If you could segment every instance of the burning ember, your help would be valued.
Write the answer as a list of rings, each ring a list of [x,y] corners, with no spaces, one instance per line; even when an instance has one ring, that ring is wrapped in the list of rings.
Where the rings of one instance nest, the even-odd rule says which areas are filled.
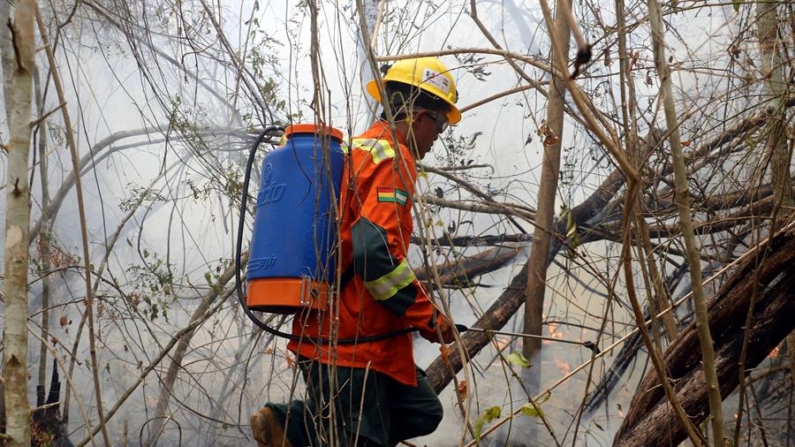
[[[567,375],[571,372],[571,368],[569,364],[566,362],[556,358],[555,357],[554,362],[557,368],[560,370],[563,375]]]
[[[549,332],[549,337],[557,339],[563,339],[565,335],[561,332],[557,330],[557,324],[553,323],[547,323],[547,325]],[[553,342],[549,340],[545,340],[541,343],[545,345],[553,343]]]

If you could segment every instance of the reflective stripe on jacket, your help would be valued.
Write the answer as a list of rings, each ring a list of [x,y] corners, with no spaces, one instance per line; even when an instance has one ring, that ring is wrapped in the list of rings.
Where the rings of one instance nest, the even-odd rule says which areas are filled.
[[[347,153],[340,200],[341,268],[344,272],[352,263],[355,274],[340,295],[339,304],[323,311],[307,310],[295,315],[292,333],[313,338],[334,336],[339,339],[375,336],[415,326],[426,332],[435,326],[435,311],[427,292],[417,279],[406,259],[413,227],[411,199],[415,191],[416,167],[414,158],[400,136],[396,145],[386,123],[379,121],[360,136],[350,141],[350,147],[343,148]],[[412,334],[402,334],[385,340],[347,345],[317,345],[308,340],[288,343],[288,348],[295,353],[329,364],[367,368],[387,374],[403,384],[416,385]]]

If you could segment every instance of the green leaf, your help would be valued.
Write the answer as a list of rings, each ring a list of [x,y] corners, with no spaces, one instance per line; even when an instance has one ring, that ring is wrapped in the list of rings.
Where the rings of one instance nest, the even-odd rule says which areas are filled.
[[[531,366],[529,361],[525,358],[523,354],[517,351],[514,351],[506,357],[506,359],[510,365],[515,365],[527,368]]]
[[[493,421],[501,416],[501,409],[498,405],[487,409],[477,417],[473,425],[473,430],[476,441],[479,442],[481,438],[481,435],[484,425]]]
[[[735,12],[739,12],[740,6],[742,5],[743,1],[744,0],[732,0],[732,4],[734,8]]]
[[[521,411],[524,416],[533,417],[543,417],[544,415],[543,411],[541,410],[540,405],[550,400],[551,396],[551,392],[547,392],[539,398],[534,401],[536,402],[529,402],[520,407]]]
[[[521,411],[524,416],[533,417],[543,417],[544,414],[540,407],[532,403],[527,403],[520,407]]]
[[[580,245],[580,241],[577,232],[577,225],[573,213],[568,212],[567,215],[567,238],[570,244],[575,248]]]
[[[564,206],[562,218],[566,219],[567,225],[566,233],[567,243],[568,241],[567,248],[569,252],[570,256],[574,256],[574,252],[581,244],[577,231],[577,224],[573,214],[568,208]]]
[[[551,392],[549,391],[548,390],[545,394],[538,399],[536,399],[535,403],[538,405],[542,404],[550,400],[551,396]]]

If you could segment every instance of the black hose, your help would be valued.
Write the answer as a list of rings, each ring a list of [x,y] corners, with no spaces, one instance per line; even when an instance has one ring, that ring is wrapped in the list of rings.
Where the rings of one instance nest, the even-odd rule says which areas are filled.
[[[240,303],[246,315],[261,329],[273,335],[293,341],[304,341],[317,344],[331,344],[335,341],[324,338],[315,339],[283,332],[269,326],[263,322],[248,308],[243,291],[241,275],[242,265],[241,259],[243,235],[245,224],[245,216],[247,208],[248,192],[250,181],[250,176],[257,149],[267,135],[275,131],[284,131],[284,127],[276,126],[269,126],[264,128],[252,146],[247,160],[242,190],[239,215],[238,232],[236,244],[235,259],[236,266],[235,273],[236,287]],[[404,334],[418,331],[418,328],[405,328],[400,330],[393,331],[378,335],[358,338],[338,339],[335,344],[353,344],[380,341]]]

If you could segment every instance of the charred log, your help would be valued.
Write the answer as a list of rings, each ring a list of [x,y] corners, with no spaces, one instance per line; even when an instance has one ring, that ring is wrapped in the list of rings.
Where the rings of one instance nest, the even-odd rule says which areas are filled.
[[[475,255],[464,258],[452,263],[446,263],[436,267],[442,287],[465,287],[470,285],[472,278],[498,269],[510,262],[520,251],[520,246],[503,246],[489,249]],[[415,270],[417,278],[433,288],[436,284],[430,268]]]
[[[532,241],[532,236],[527,234],[503,234],[499,235],[465,236],[445,237],[439,238],[433,242],[441,246],[460,247],[485,246],[494,246],[509,243],[526,243]],[[418,237],[412,236],[411,243],[417,245],[422,245],[424,242]]]
[[[731,275],[726,283],[709,305],[709,320],[715,344],[716,366],[719,378],[721,395],[725,398],[739,385],[738,367],[745,331],[749,331],[749,343],[746,354],[745,374],[761,362],[795,327],[795,320],[791,316],[795,308],[795,232],[790,230],[776,235],[759,253],[767,251],[767,257],[749,257]],[[652,371],[640,384],[629,411],[614,441],[615,447],[665,446],[676,445],[686,438],[683,426],[677,419],[660,386],[660,378]],[[671,345],[664,355],[664,362],[680,403],[695,425],[702,422],[709,412],[696,324],[691,323]],[[751,325],[745,328],[746,316],[752,311]]]
[[[65,433],[61,422],[60,411],[60,404],[61,384],[58,373],[57,363],[53,361],[53,368],[49,392],[45,401],[45,391],[43,386],[37,386],[37,407],[32,413],[31,447],[72,447],[73,445],[68,439]]]

